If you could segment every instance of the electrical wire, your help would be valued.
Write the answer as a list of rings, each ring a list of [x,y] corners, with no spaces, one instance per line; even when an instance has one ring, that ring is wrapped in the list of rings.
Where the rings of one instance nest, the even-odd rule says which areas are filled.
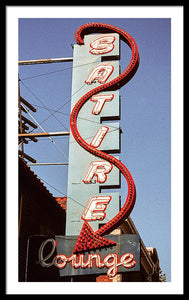
[[[55,115],[56,113],[60,113],[65,115],[69,115],[60,111],[65,105],[71,102],[73,96],[77,94],[86,84],[85,82],[78,90],[76,90],[71,96],[71,98],[62,105],[56,110],[49,109],[47,106],[45,106],[41,99],[36,95],[35,94],[22,80],[24,79],[20,79],[20,80],[27,90],[42,104],[43,108],[47,109],[49,112],[52,111],[53,111],[52,113],[41,122],[40,121],[40,125],[47,121],[52,115],[67,131],[69,131],[64,125]],[[90,122],[99,123],[85,118],[79,118],[85,120],[86,120]],[[118,129],[117,127],[113,126],[110,125],[110,127],[117,129]],[[79,65],[81,66],[91,64],[93,63],[89,63],[87,64]],[[33,128],[32,132],[34,130]],[[75,66],[78,67],[80,66]],[[38,105],[33,105],[36,106]],[[62,70],[64,70],[63,68]],[[40,107],[39,105],[38,107]]]
[[[65,68],[49,72],[38,74],[36,75],[23,78],[22,79],[22,80],[26,80],[35,78],[48,75],[60,72],[67,70],[76,68],[81,67],[86,65],[90,65],[95,63],[97,62],[90,62],[92,63],[88,63],[70,67]]]
[[[52,113],[51,114],[50,116],[49,116],[40,123],[41,125],[43,123],[47,120],[52,116],[54,116],[54,114],[58,112],[67,104],[71,102],[73,96],[77,94],[86,84],[85,82],[77,91],[76,89],[76,93],[75,91],[71,96],[71,98],[67,101],[65,103]]]
[[[69,131],[55,115],[54,117],[55,113],[56,113],[60,111],[65,105],[71,102],[73,96],[77,94],[77,92],[79,92],[86,84],[85,82],[81,87],[72,94],[70,99],[67,101],[56,110],[54,110],[53,109],[53,113],[52,113],[46,118],[41,122],[40,121],[40,125],[44,123],[46,121],[52,116],[57,120],[58,120],[61,125],[63,125],[64,128],[68,131]],[[47,109],[48,111],[52,111],[52,110],[49,109],[45,106],[40,98],[36,95],[35,94],[25,83],[24,84],[20,78],[20,80],[21,82],[28,91],[42,104],[43,108]],[[32,132],[34,129],[31,131]]]
[[[33,120],[40,128],[43,132],[47,132],[46,131],[38,122],[31,114],[26,107],[22,104],[21,105],[24,109],[29,115]],[[48,137],[49,139],[56,147],[63,155],[67,160],[69,160],[67,156],[64,152],[56,143],[51,137]]]
[[[19,79],[28,91],[42,104],[44,108],[48,109],[37,95],[35,95],[33,91],[22,81],[25,80],[38,77],[56,73],[62,71],[70,69],[77,68],[82,66],[94,64],[96,62],[92,62],[90,63],[82,64],[77,66],[64,68],[59,70],[48,72],[25,78],[19,78]],[[70,100],[63,104],[57,111],[53,112],[50,116],[43,120],[40,124],[44,123],[47,120],[52,116],[54,116],[59,123],[68,131],[70,131],[59,121],[54,114],[61,109],[68,103],[72,100],[70,98]],[[73,97],[85,84],[75,92],[71,97]]]
[[[31,88],[28,87],[22,80],[21,78],[20,81],[27,90],[41,103],[43,107],[44,108],[48,110],[49,110],[47,107],[42,101],[31,89]],[[48,117],[50,118],[52,116],[63,126],[66,131],[69,131],[59,119],[55,116],[53,115],[55,114],[52,114]],[[40,126],[43,122],[44,124],[44,119],[40,124]],[[34,130],[33,128],[32,132]]]
[[[62,112],[48,108],[45,108],[43,107],[32,103],[33,106],[41,108],[46,109],[49,111],[54,111],[52,112],[57,113],[65,115],[70,117],[70,114],[63,112]],[[92,120],[82,117],[79,117],[78,115],[78,119],[87,121],[92,123],[99,124],[99,122]],[[108,125],[108,126],[115,129],[116,130],[120,129],[116,127],[109,124]]]
[[[74,202],[81,206],[81,207],[85,208],[85,206],[81,203],[75,199],[67,195],[63,192],[59,190],[50,184],[45,180],[41,178],[41,177],[37,175],[40,180],[41,180],[56,191],[60,193],[60,194],[64,196],[68,199],[69,199]],[[109,221],[106,217],[105,218],[104,220]]]
[[[110,131],[108,132],[111,133],[115,131],[120,130],[120,128],[113,126],[109,124],[107,125],[113,129],[108,130]],[[90,122],[95,123],[99,125],[99,122],[96,122],[96,121],[81,117],[78,117],[78,119],[84,120]],[[95,136],[89,136],[84,138],[86,139],[87,140],[88,140],[94,137]],[[62,112],[58,112],[58,113],[63,114],[69,116],[71,115]],[[31,105],[42,108],[46,109],[45,108],[34,104],[33,104]],[[74,140],[69,143],[76,143],[76,141]],[[55,111],[53,110],[48,108],[49,111]],[[43,138],[42,138],[41,140],[48,140]],[[61,139],[64,137],[59,137],[59,139]]]
[[[54,114],[57,113],[69,116],[70,118],[70,114],[58,111],[65,105],[71,101],[71,99],[70,99],[63,104],[59,109],[55,110],[51,109],[44,105],[42,101],[40,100],[38,96],[37,96],[27,87],[30,92],[36,97],[43,106],[35,105],[37,104],[31,104],[34,106],[42,108],[48,110],[50,112],[54,112],[49,115],[51,116],[49,116],[40,123],[37,122],[36,124],[40,127],[40,125],[52,116],[56,117],[55,116]],[[78,117],[78,119],[79,119],[94,123],[99,124],[99,122],[85,118],[81,117]],[[107,125],[113,129],[109,131],[109,133],[112,132],[119,130],[119,128],[111,125]],[[72,96],[74,96],[85,84],[79,88]],[[88,136],[90,137],[86,137],[86,139],[89,139],[94,137],[92,136]],[[74,143],[76,142],[75,140],[70,143]],[[33,132],[34,129],[30,131],[31,132]],[[57,145],[55,146],[59,148],[59,146]],[[58,150],[62,151],[61,148]],[[57,117],[56,119],[59,121],[59,120]],[[69,131],[68,129],[65,130]],[[64,128],[66,128],[65,125]],[[61,122],[60,123],[63,125]],[[20,143],[19,146],[21,145]],[[44,138],[43,139],[44,141]]]

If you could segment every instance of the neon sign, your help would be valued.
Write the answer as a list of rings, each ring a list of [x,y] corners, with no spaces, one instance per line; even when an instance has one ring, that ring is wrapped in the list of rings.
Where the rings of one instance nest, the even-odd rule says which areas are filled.
[[[126,253],[122,255],[119,260],[118,254],[114,253],[108,254],[102,259],[100,254],[88,254],[85,262],[85,255],[81,254],[77,255],[73,254],[71,256],[67,257],[66,255],[62,254],[58,254],[53,258],[51,262],[47,262],[54,252],[54,244],[52,250],[45,258],[43,253],[45,245],[49,242],[56,244],[55,240],[51,239],[48,239],[42,243],[38,253],[40,265],[47,268],[53,265],[59,268],[60,269],[64,269],[68,263],[71,263],[72,268],[78,269],[79,268],[93,268],[95,263],[96,267],[100,269],[104,268],[104,267],[108,268],[107,275],[107,276],[112,277],[116,275],[118,271],[118,267],[121,266],[128,269],[132,268],[136,265],[136,261],[134,259],[134,255],[131,253]]]
[[[75,104],[72,107],[70,122],[72,137],[84,151],[90,153],[90,162],[82,180],[85,185],[98,184],[106,184],[109,175],[115,168],[123,174],[127,182],[128,188],[128,194],[125,202],[123,206],[112,219],[95,231],[91,227],[88,222],[100,220],[104,220],[106,215],[105,210],[108,212],[107,207],[112,199],[111,194],[107,195],[98,203],[99,195],[90,195],[89,201],[86,199],[84,212],[79,216],[84,222],[82,227],[76,244],[73,253],[76,253],[96,248],[96,241],[99,248],[107,245],[107,239],[103,241],[103,235],[109,233],[123,222],[124,219],[128,217],[133,208],[135,201],[135,186],[131,174],[124,164],[117,158],[99,149],[103,145],[111,130],[109,126],[100,126],[93,136],[91,143],[88,143],[87,139],[82,136],[83,129],[80,126],[80,121],[79,116],[85,109],[87,103],[91,102],[87,100],[97,101],[90,114],[92,122],[95,116],[100,116],[102,111],[109,101],[114,100],[114,91],[110,94],[104,94],[102,92],[118,90],[124,84],[132,78],[138,68],[139,60],[139,56],[137,46],[133,38],[123,30],[111,25],[99,23],[89,23],[81,26],[76,32],[75,37],[80,49],[76,47],[74,52],[79,54],[80,58],[83,50],[86,55],[90,55],[89,60],[97,64],[84,74],[87,78],[83,81],[88,85],[94,88],[86,91],[79,99],[74,100]],[[118,68],[114,61],[109,61],[104,63],[100,62],[103,56],[107,55],[115,57],[115,52],[113,56],[113,51],[117,51],[116,43],[119,38],[115,33],[119,34],[120,38],[128,44],[132,51],[132,58],[126,70],[121,74],[116,74],[115,71]],[[99,32],[101,30],[104,32],[112,32],[114,33],[97,36],[90,35],[90,43],[83,42],[83,37],[91,33]],[[93,232],[93,238],[87,235],[87,231]],[[97,157],[103,160],[97,160],[93,157]],[[99,57],[100,60],[94,60],[94,58]],[[75,78],[73,74],[73,80],[75,84]],[[95,236],[97,241],[92,240]],[[68,189],[72,188],[72,187],[69,184]],[[113,244],[109,241],[109,246]],[[83,168],[80,173],[84,172]],[[106,203],[105,199],[109,199]],[[83,237],[85,231],[85,239]],[[94,187],[91,191],[94,192]],[[98,120],[100,125],[100,118]]]
[[[119,247],[114,246],[110,249],[104,249],[97,253],[98,252],[91,251],[90,253],[74,254],[71,251],[76,240],[76,237],[55,236],[55,238],[44,237],[40,236],[32,236],[29,241],[28,254],[28,274],[35,277],[33,273],[39,273],[42,268],[46,278],[53,271],[54,273],[58,271],[60,276],[69,276],[91,274],[94,272],[96,274],[105,274],[109,277],[114,277],[118,272],[123,272],[138,271],[140,267],[140,256],[139,251],[140,243],[138,235],[121,235],[120,237],[116,236],[111,236],[118,246]],[[127,252],[123,251],[122,245],[126,245]],[[32,251],[37,248],[39,251]],[[31,268],[33,272],[29,272]],[[36,247],[37,245],[41,246]]]
[[[119,170],[113,169],[113,164],[104,159],[100,159],[84,149],[75,141],[73,134],[70,134],[69,159],[68,182],[68,197],[67,208],[66,235],[78,235],[83,225],[83,221],[92,222],[91,226],[92,230],[97,230],[99,226],[102,222],[106,222],[106,218],[110,219],[120,210],[119,203],[119,193],[99,193],[100,186],[113,188],[120,186],[120,174]],[[85,45],[74,45],[74,52],[72,84],[72,109],[79,99],[85,92],[90,93],[91,87],[95,86],[99,86],[118,75],[119,75],[119,66],[118,61],[101,62],[102,54],[109,58],[112,53],[114,57],[119,57],[119,35],[114,33],[103,35],[87,35],[85,38]],[[78,132],[83,140],[87,141],[92,148],[108,151],[120,152],[120,139],[119,122],[102,124],[100,119],[119,119],[120,115],[119,106],[119,91],[96,93],[91,96],[80,111],[76,122]],[[95,199],[101,199],[103,197],[111,200],[107,204],[101,203],[103,210],[99,211],[100,204],[95,203]],[[75,203],[68,199],[79,199],[80,205],[76,202]],[[99,216],[94,212],[96,206]],[[70,119],[70,127],[72,127],[72,122]],[[87,213],[85,208],[88,208]]]

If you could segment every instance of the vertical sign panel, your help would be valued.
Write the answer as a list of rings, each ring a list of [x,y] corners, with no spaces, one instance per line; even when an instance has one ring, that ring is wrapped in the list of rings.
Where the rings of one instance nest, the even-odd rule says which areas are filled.
[[[87,220],[94,231],[98,230],[99,224],[103,224],[114,217],[120,211],[120,200],[119,193],[108,192],[108,188],[120,187],[120,173],[118,169],[108,162],[91,154],[77,144],[71,133],[70,135],[69,154],[68,189],[66,228],[66,235],[79,235],[84,221]],[[81,97],[92,89],[109,81],[115,78],[119,75],[119,45],[119,35],[115,33],[109,34],[97,34],[85,36],[84,45],[74,45],[74,53],[72,83],[72,94],[71,109]],[[78,130],[83,139],[87,141],[87,143],[100,150],[111,153],[119,153],[120,149],[120,131],[118,122],[107,122],[107,120],[118,120],[120,116],[119,91],[110,91],[94,94],[85,104],[79,112],[77,124]],[[101,192],[101,188],[105,188],[105,192]]]

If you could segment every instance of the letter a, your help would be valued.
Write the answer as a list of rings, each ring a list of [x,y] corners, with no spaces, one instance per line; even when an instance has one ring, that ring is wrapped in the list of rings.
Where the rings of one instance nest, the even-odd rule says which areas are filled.
[[[92,70],[88,76],[88,78],[84,81],[86,82],[84,83],[91,84],[97,79],[99,83],[105,83],[106,81],[109,77],[113,71],[114,67],[111,65],[103,64],[105,65],[99,65],[97,66],[93,69]]]

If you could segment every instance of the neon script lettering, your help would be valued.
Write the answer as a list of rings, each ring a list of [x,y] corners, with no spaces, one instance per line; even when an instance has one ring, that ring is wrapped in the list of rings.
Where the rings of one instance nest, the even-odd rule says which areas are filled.
[[[47,263],[54,253],[56,246],[56,241],[53,239],[46,239],[41,245],[38,254],[39,262],[42,267],[50,267],[54,265],[60,269],[66,268],[67,263],[71,263],[71,266],[76,269],[81,268],[93,268],[94,264],[98,268],[104,268],[104,267],[108,268],[107,273],[107,277],[113,277],[117,274],[119,265],[125,268],[132,268],[136,265],[136,261],[134,259],[134,254],[130,253],[124,253],[119,259],[117,253],[112,253],[108,254],[102,259],[100,254],[88,254],[85,262],[85,255],[81,254],[73,254],[69,256],[62,254],[57,254],[52,260],[52,261]],[[52,248],[49,254],[44,257],[44,249],[47,243],[51,242]]]
[[[89,50],[90,53],[96,55],[104,54],[110,52],[114,49],[114,45],[115,37],[113,36],[104,36],[96,39],[90,44],[91,50]]]

